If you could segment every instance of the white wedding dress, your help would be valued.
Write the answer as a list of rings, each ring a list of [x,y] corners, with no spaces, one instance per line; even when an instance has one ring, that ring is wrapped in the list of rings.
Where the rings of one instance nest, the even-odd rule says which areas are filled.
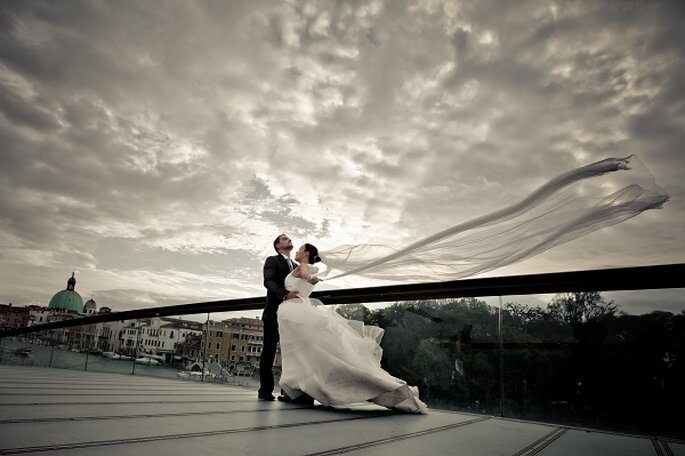
[[[284,301],[279,305],[278,316],[282,361],[281,388],[293,399],[306,393],[324,405],[342,405],[370,401],[383,406],[413,413],[427,413],[427,407],[419,398],[418,388],[409,386],[402,380],[391,375],[380,367],[382,350],[379,344],[385,330],[374,326],[365,326],[363,322],[345,319],[332,309],[324,307],[319,300],[308,298],[314,285],[291,274],[285,279],[286,290],[299,292],[299,298]]]

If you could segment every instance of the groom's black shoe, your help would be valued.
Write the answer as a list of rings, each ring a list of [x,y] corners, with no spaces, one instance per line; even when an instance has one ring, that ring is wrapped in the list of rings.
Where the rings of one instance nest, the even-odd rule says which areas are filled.
[[[278,396],[277,399],[282,402],[291,402],[292,400],[293,399],[284,394],[282,394]]]
[[[261,400],[270,401],[274,401],[275,399],[273,395],[271,394],[258,394],[258,399]]]

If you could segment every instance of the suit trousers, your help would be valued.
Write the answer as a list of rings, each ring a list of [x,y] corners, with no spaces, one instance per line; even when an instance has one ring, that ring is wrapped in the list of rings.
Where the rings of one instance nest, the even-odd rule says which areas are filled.
[[[274,385],[274,378],[272,369],[275,358],[277,345],[280,339],[278,328],[278,322],[277,315],[263,316],[264,334],[263,347],[260,359],[260,382],[259,395],[269,395],[273,393]]]

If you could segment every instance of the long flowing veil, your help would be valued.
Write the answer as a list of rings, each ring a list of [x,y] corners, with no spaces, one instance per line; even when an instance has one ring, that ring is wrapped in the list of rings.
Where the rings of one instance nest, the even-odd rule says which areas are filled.
[[[322,252],[321,256],[328,269],[327,280],[354,274],[381,280],[426,281],[452,280],[471,276],[517,262],[589,233],[624,221],[650,209],[660,208],[669,198],[668,194],[656,184],[653,176],[634,154],[625,158],[609,158],[563,173],[540,187],[520,202],[448,228],[399,249],[380,244],[345,245]]]

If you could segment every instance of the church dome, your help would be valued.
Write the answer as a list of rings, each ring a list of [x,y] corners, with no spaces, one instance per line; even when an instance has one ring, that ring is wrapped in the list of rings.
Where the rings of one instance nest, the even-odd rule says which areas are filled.
[[[56,309],[76,311],[80,313],[84,311],[84,306],[82,298],[75,290],[76,281],[74,277],[74,273],[72,273],[72,277],[67,281],[67,289],[57,292],[52,298],[48,306],[49,309]]]
[[[84,313],[95,313],[97,310],[96,303],[93,299],[89,299],[84,305],[83,310]]]

